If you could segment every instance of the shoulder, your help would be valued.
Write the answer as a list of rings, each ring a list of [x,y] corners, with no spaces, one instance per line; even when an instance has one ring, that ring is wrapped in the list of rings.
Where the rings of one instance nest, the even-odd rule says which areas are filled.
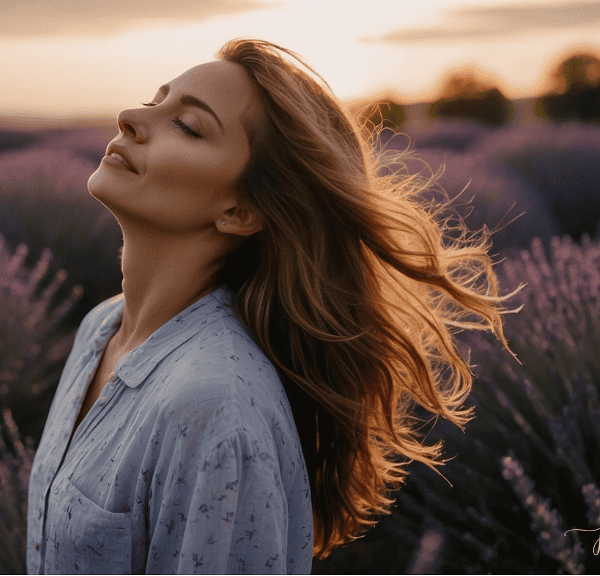
[[[224,311],[222,316],[185,343],[171,358],[172,366],[164,366],[167,375],[163,383],[161,407],[162,418],[179,428],[187,425],[193,439],[198,434],[216,441],[242,433],[255,439],[274,453],[299,448],[299,440],[292,413],[282,382],[274,366],[237,318]]]
[[[125,294],[121,293],[106,299],[93,308],[87,313],[82,322],[82,325],[87,324],[91,324],[100,322],[114,311],[123,307],[124,295]]]
[[[221,426],[226,427],[225,414],[232,419],[231,428],[236,430],[242,422],[247,422],[248,413],[262,414],[279,409],[279,404],[285,397],[284,389],[275,367],[252,339],[240,322],[223,315],[187,341],[171,355],[160,369],[164,374],[163,400],[172,409],[209,403],[215,406],[220,405]]]
[[[79,325],[66,363],[61,376],[61,383],[69,379],[68,377],[71,367],[80,370],[83,366],[82,362],[86,362],[89,358],[89,354],[99,354],[100,352],[93,344],[101,341],[106,333],[110,331],[115,321],[119,319],[124,304],[123,293],[105,300],[96,306],[86,314]]]
[[[208,316],[202,316],[191,336],[166,359],[165,371],[171,376],[173,392],[180,390],[187,394],[195,392],[202,398],[207,391],[226,400],[234,400],[245,401],[253,405],[256,401],[265,405],[272,405],[285,396],[284,390],[276,368],[257,343],[227,301],[220,299],[217,306],[212,307]]]
[[[87,339],[95,334],[97,330],[107,324],[112,317],[119,314],[122,309],[124,302],[124,295],[121,293],[103,301],[88,312],[83,319],[79,326],[76,337],[76,342],[83,339]]]

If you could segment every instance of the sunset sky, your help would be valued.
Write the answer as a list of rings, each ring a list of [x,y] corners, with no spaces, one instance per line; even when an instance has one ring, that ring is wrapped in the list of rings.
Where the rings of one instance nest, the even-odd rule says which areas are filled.
[[[488,73],[510,99],[540,94],[547,70],[557,63],[564,51],[577,47],[600,50],[600,2],[585,0],[233,0],[83,0],[20,0],[1,4],[0,33],[0,117],[14,116],[56,118],[108,116],[152,98],[158,87],[194,65],[215,59],[215,53],[227,40],[241,36],[270,40],[297,52],[327,80],[340,100],[349,101],[392,89],[405,103],[433,100],[441,78],[450,70],[471,64]]]

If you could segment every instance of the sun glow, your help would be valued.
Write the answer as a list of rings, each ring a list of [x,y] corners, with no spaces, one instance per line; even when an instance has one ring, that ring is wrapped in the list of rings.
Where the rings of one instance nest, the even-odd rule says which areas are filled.
[[[465,0],[465,4],[457,6],[453,0],[423,0],[419,3],[393,0],[263,0],[260,9],[240,9],[246,3],[221,0],[223,13],[218,15],[218,6],[203,20],[163,18],[130,19],[111,30],[107,25],[95,35],[70,30],[61,36],[49,33],[21,36],[14,32],[0,37],[1,90],[0,115],[61,117],[115,114],[120,109],[151,97],[158,86],[198,63],[213,60],[218,49],[228,40],[241,36],[261,38],[280,44],[297,52],[326,79],[340,99],[349,101],[392,89],[407,102],[425,101],[433,96],[440,79],[451,69],[472,65],[497,77],[508,97],[524,97],[535,93],[549,63],[561,53],[576,44],[600,46],[600,27],[594,17],[552,27],[552,13],[548,11],[545,26],[524,25],[514,7],[522,6],[520,0],[505,0],[501,6],[486,0]],[[494,29],[494,20],[503,17],[515,30],[501,33]],[[541,9],[549,3],[537,0]]]

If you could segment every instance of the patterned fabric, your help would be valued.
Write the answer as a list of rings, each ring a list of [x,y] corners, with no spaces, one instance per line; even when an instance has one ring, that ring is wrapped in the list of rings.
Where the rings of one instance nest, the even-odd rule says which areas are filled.
[[[99,304],[82,322],[60,380],[33,465],[29,488],[27,564],[28,574],[156,574],[311,573],[313,528],[310,488],[303,454],[288,400],[277,372],[232,310],[233,293],[221,286],[160,327],[150,338],[119,361],[110,380],[68,444],[88,383],[94,374],[107,343],[120,325],[124,301],[122,294]]]

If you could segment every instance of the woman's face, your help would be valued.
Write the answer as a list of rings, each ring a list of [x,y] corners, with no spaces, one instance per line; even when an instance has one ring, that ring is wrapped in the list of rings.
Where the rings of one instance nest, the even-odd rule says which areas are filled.
[[[225,61],[217,61],[194,67],[160,88],[152,100],[141,108],[123,110],[118,116],[119,134],[107,147],[107,154],[88,181],[88,188],[91,194],[107,206],[115,215],[171,233],[183,233],[200,231],[220,221],[223,212],[236,204],[234,184],[250,159],[249,143],[241,120],[242,113],[257,102],[249,76],[239,64]],[[109,155],[113,152],[119,153],[134,170],[130,170],[122,161]]]

